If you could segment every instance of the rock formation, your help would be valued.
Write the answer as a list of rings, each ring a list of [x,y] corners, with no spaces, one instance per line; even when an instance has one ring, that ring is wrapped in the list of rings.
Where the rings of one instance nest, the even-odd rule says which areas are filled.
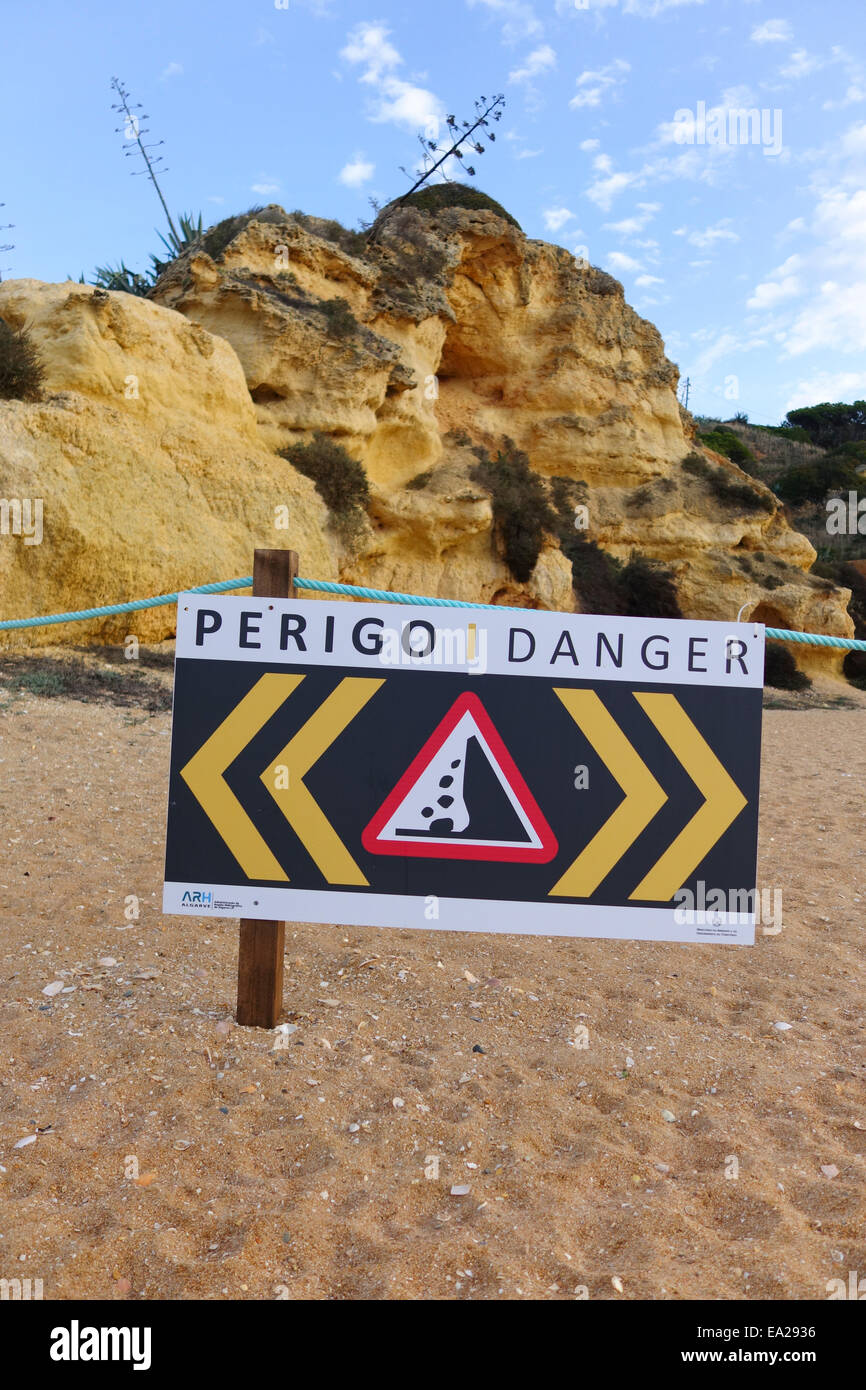
[[[478,480],[478,447],[493,455],[510,438],[543,479],[568,479],[588,515],[587,537],[621,560],[638,551],[671,571],[683,615],[734,621],[742,604],[772,625],[849,635],[848,592],[808,573],[816,552],[787,523],[774,495],[723,458],[696,450],[691,419],[676,403],[677,374],[654,327],[626,306],[619,283],[554,246],[531,240],[493,212],[450,208],[429,215],[410,208],[391,221],[374,252],[331,224],[270,208],[214,229],[168,268],[147,301],[78,285],[14,281],[0,285],[0,316],[14,327],[27,323],[47,365],[46,398],[38,404],[0,402],[2,495],[44,498],[45,538],[40,548],[11,537],[0,538],[2,617],[46,612],[148,594],[250,571],[253,546],[292,544],[307,575],[449,597],[568,610],[581,609],[579,576],[554,533],[546,533],[530,578],[521,583],[505,564],[489,492]],[[371,493],[364,525],[350,537],[342,533],[312,484],[277,453],[319,432],[338,442],[367,469]],[[49,630],[52,641],[130,630],[148,638],[171,634],[171,608],[116,623]]]

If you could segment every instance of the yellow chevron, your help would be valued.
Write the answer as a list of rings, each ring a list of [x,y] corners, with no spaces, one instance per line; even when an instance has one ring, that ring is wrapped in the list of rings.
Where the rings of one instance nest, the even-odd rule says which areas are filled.
[[[550,895],[589,897],[650,822],[668,798],[594,691],[555,687],[555,692],[625,793],[625,798],[550,891]]]
[[[304,776],[382,685],[383,679],[346,677],[297,732],[262,774],[262,779],[285,817],[329,883],[369,886],[367,880],[302,780]],[[279,775],[282,768],[288,770],[287,787],[280,785],[285,778]]]
[[[299,684],[304,676],[272,673],[264,675],[230,713],[182,770],[180,774],[249,879],[287,881],[287,876],[224,779],[225,771]]]
[[[668,902],[745,807],[747,800],[685,712],[674,695],[667,693],[635,693],[635,697],[704,796],[704,803],[631,894],[629,898]]]

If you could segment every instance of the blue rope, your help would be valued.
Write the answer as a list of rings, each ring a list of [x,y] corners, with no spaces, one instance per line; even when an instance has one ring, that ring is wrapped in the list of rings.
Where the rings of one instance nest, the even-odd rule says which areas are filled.
[[[520,612],[527,611],[518,608],[402,593],[334,582],[295,577],[295,587],[312,591],[378,601],[412,604],[437,607]],[[176,592],[129,602],[34,618],[13,619],[0,621],[0,631],[22,629],[66,622],[85,620],[146,609],[176,603],[178,596]],[[767,627],[765,631],[768,639],[866,652],[866,641],[818,634],[811,634]],[[249,576],[196,586],[184,592],[208,594],[250,587],[254,580]]]
[[[297,577],[294,581],[295,587],[330,594],[344,594],[351,597],[380,601],[452,608],[463,608],[505,611],[526,611],[503,605],[495,605],[409,594],[325,581],[319,581]]]
[[[168,594],[117,604],[34,618],[13,619],[0,621],[0,631],[22,629],[67,622],[84,620],[147,609],[177,602],[178,592]],[[252,585],[252,576],[225,581],[221,581],[198,586],[186,592],[205,593],[218,593],[233,589],[248,587]]]
[[[767,638],[777,640],[828,647],[839,647],[855,651],[866,651],[866,641],[853,639],[847,639],[819,634],[809,634],[796,631],[776,629],[767,627],[764,632]]]

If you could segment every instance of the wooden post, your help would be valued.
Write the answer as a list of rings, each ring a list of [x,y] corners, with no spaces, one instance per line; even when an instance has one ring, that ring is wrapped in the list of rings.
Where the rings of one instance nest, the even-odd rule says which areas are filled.
[[[237,1000],[237,1021],[239,1025],[271,1029],[276,1026],[282,1008],[285,923],[281,921],[240,919]],[[292,550],[256,549],[254,554],[253,597],[294,597],[294,579],[298,572],[298,554]]]

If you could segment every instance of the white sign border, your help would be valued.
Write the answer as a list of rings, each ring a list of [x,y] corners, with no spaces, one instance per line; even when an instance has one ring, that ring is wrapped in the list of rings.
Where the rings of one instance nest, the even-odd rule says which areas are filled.
[[[491,900],[327,890],[313,890],[174,882],[164,883],[163,913],[172,915],[225,916],[340,926],[369,926],[424,930],[649,941],[700,944],[755,945],[755,913],[704,912],[679,912],[692,921],[678,921],[675,907],[619,906]],[[223,911],[196,903],[183,905],[182,899],[184,894],[211,893],[211,901],[228,905]],[[434,902],[438,916],[429,920],[425,914]]]

